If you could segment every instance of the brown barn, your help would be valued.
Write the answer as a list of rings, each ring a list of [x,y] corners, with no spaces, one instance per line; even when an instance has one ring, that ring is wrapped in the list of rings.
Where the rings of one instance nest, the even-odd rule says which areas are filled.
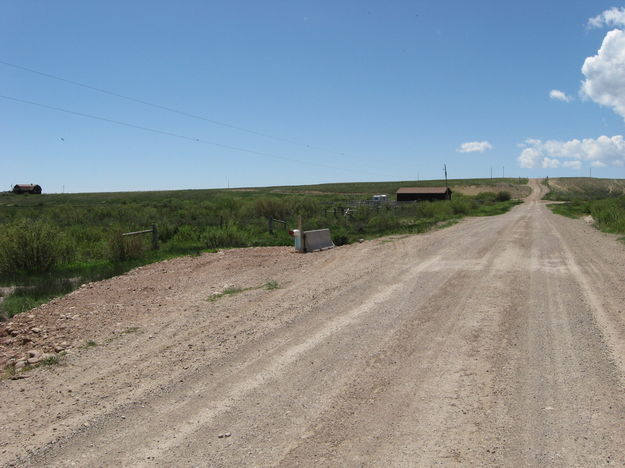
[[[42,193],[42,189],[40,185],[32,184],[18,184],[13,187],[13,193],[16,194],[40,194]]]
[[[423,201],[446,200],[450,200],[452,192],[448,187],[408,187],[404,188],[399,188],[396,193],[396,201]]]

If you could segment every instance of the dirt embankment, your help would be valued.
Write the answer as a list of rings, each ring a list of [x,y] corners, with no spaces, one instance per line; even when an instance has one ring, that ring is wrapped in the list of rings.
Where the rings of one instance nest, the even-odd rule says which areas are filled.
[[[88,283],[64,297],[55,299],[26,313],[20,314],[5,322],[0,322],[0,368],[22,362],[18,367],[26,364],[30,354],[37,354],[40,359],[31,359],[31,365],[51,354],[87,346],[89,342],[101,343],[113,341],[121,336],[139,330],[146,320],[153,320],[155,315],[160,318],[187,308],[183,301],[188,301],[188,289],[199,288],[194,294],[199,294],[198,300],[203,301],[212,294],[231,288],[255,287],[277,279],[288,282],[288,272],[296,271],[314,258],[296,254],[291,247],[236,249],[204,254],[200,257],[185,257],[137,268],[123,275],[95,283]]]
[[[495,193],[502,191],[506,191],[510,193],[513,198],[521,199],[526,197],[531,194],[531,189],[526,185],[522,185],[503,183],[498,183],[491,185],[460,185],[452,187],[453,191],[465,195],[475,196],[482,192]]]
[[[467,219],[447,229],[416,236],[396,236],[309,255],[296,255],[287,248],[249,249],[179,259],[138,269],[124,276],[89,285],[32,313],[50,337],[62,327],[75,333],[69,352],[58,365],[31,370],[27,379],[0,381],[0,409],[5,417],[0,438],[0,464],[7,466],[467,466],[594,466],[625,463],[625,330],[623,273],[625,269],[625,249],[614,239],[579,221],[553,215],[540,200],[541,184],[532,180],[533,193],[524,204],[501,216]],[[251,288],[276,280],[280,289],[255,288],[207,301],[208,296],[231,287]],[[96,341],[96,346],[78,347],[86,340]]]

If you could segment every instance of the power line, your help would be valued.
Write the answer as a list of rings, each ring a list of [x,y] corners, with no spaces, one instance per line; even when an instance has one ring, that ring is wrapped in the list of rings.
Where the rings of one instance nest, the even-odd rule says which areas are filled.
[[[194,142],[202,143],[222,148],[271,158],[284,160],[301,164],[321,167],[353,173],[355,172],[372,176],[379,176],[381,175],[358,170],[347,169],[324,164],[306,161],[240,147],[219,143],[172,132],[153,128],[122,121],[71,110],[27,100],[4,95],[0,94],[0,98],[12,101],[69,114],[85,118],[102,121],[118,125],[150,132]]]
[[[204,121],[209,123],[271,139],[305,147],[309,149],[314,149],[342,156],[346,153],[334,151],[323,147],[300,142],[286,138],[276,136],[242,127],[217,120],[208,118],[169,107],[128,96],[104,89],[58,76],[0,60],[0,64],[17,69],[67,83],[126,100],[192,118]]]

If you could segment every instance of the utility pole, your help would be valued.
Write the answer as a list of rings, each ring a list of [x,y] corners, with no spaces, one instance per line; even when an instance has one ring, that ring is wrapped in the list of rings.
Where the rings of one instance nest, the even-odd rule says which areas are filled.
[[[446,165],[445,163],[444,166],[444,171],[446,187],[448,188],[447,174]]]
[[[505,166],[502,166],[502,178],[505,178]]]
[[[592,167],[589,167],[589,178],[592,178]]]
[[[492,174],[492,167],[491,165],[490,172],[490,176],[491,182],[493,177]]]

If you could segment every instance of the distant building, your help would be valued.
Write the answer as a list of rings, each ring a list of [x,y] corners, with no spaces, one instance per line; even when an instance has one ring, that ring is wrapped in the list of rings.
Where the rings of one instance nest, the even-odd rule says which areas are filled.
[[[40,185],[32,184],[18,184],[13,187],[13,193],[16,194],[40,194],[42,193],[42,189]]]
[[[408,187],[404,188],[399,188],[396,193],[396,201],[425,201],[446,200],[450,200],[452,192],[448,187]]]

